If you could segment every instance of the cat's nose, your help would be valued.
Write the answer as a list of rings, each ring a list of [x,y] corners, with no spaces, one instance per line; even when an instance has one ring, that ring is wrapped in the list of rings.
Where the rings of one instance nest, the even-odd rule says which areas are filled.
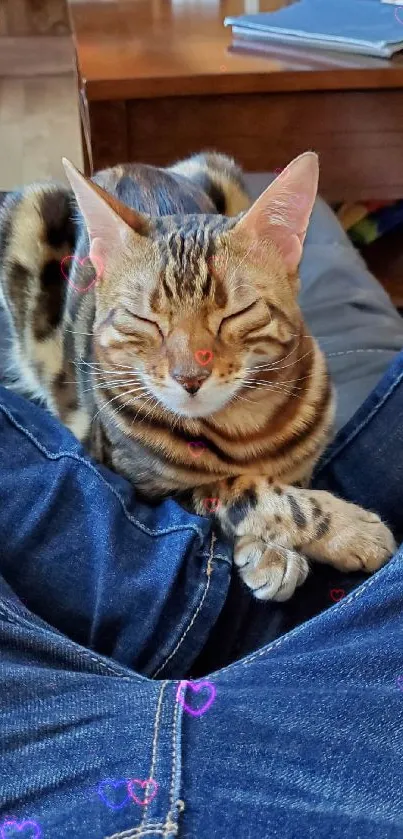
[[[184,375],[174,370],[171,374],[174,379],[191,395],[195,395],[198,391],[202,385],[205,380],[210,376],[211,372],[206,370],[201,372],[197,375],[193,376]]]

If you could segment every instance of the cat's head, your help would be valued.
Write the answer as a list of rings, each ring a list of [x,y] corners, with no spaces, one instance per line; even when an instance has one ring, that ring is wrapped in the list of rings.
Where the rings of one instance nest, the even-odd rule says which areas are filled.
[[[301,329],[301,316],[297,301],[298,285],[297,268],[318,185],[318,159],[314,153],[307,152],[291,162],[246,213],[234,219],[217,215],[183,215],[152,218],[131,210],[82,175],[66,162],[66,170],[86,224],[90,242],[90,256],[96,266],[102,265],[102,276],[95,289],[94,358],[115,382],[126,375],[139,382],[165,409],[185,417],[204,417],[218,412],[237,395],[245,384],[259,377],[259,372],[287,355]]]

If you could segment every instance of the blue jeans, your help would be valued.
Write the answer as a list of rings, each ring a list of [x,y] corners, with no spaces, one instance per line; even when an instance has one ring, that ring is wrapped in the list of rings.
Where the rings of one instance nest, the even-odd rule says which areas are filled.
[[[0,388],[0,839],[130,839],[177,836],[186,839],[308,839],[375,839],[403,837],[403,661],[402,550],[374,576],[344,575],[329,567],[315,565],[306,583],[287,604],[265,604],[254,602],[232,573],[230,547],[212,528],[209,519],[190,515],[171,500],[154,506],[141,503],[128,482],[92,462],[70,432],[40,408]],[[315,484],[376,510],[389,522],[400,540],[403,536],[403,357],[401,353],[356,415],[338,435],[317,470]]]

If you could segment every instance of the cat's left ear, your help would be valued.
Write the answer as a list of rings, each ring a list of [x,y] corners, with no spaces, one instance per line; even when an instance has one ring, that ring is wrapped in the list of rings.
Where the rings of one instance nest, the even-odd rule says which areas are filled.
[[[99,186],[82,175],[69,160],[63,157],[63,164],[69,181],[84,219],[90,239],[90,258],[95,257],[95,268],[100,260],[104,264],[111,253],[121,249],[129,237],[133,237],[133,233],[144,235],[146,233],[147,223],[145,218],[126,206]]]
[[[266,241],[272,241],[280,252],[288,272],[295,273],[302,256],[302,248],[317,192],[319,173],[318,156],[312,152],[306,152],[292,161],[256,201],[233,229],[245,232],[251,241],[263,246]]]

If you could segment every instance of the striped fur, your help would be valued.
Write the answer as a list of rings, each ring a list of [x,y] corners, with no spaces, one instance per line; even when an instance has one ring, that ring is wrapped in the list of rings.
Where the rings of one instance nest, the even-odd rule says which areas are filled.
[[[98,173],[93,180],[97,194],[125,224],[127,244],[114,253],[100,282],[94,284],[94,268],[88,260],[89,236],[73,194],[60,185],[36,184],[7,198],[0,220],[0,279],[14,336],[10,350],[10,374],[17,389],[41,399],[83,441],[98,459],[129,479],[147,498],[175,494],[199,513],[206,513],[206,498],[217,498],[216,516],[225,532],[236,539],[235,559],[246,583],[262,598],[286,599],[306,577],[307,567],[303,554],[343,567],[356,568],[357,528],[364,543],[358,560],[371,570],[386,560],[394,546],[388,530],[370,513],[377,538],[362,538],[363,510],[307,489],[312,469],[325,445],[332,417],[332,394],[324,359],[303,321],[296,299],[297,275],[287,272],[278,250],[269,242],[255,250],[252,257],[240,221],[249,205],[240,170],[228,157],[208,152],[163,170],[148,166],[124,165]],[[175,377],[206,381],[193,399],[182,389]],[[329,549],[340,526],[340,504],[344,506],[344,524],[351,540]],[[74,254],[67,284],[60,270],[60,261]],[[196,359],[199,352],[213,354],[207,366]]]

